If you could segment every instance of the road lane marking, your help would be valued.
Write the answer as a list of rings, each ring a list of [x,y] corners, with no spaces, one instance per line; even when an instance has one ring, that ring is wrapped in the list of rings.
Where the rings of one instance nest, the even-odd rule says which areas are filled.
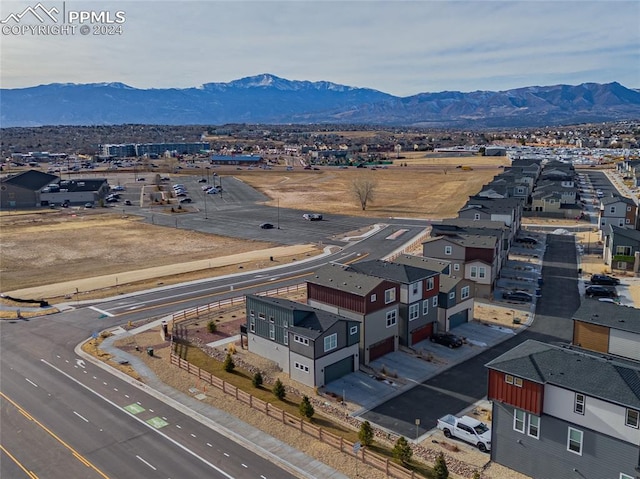
[[[38,386],[38,385],[29,379],[27,378],[25,378],[26,381],[32,385],[37,388]]]
[[[109,479],[109,476],[106,475],[99,469],[87,460],[72,447],[54,433],[43,424],[33,417],[30,417],[32,421],[70,451],[74,457],[93,470],[105,479]],[[26,416],[29,414],[19,405],[0,390],[0,396],[10,403]]]
[[[234,477],[197,454],[197,453],[152,426],[136,416],[136,415],[131,414],[123,408],[119,406],[114,402],[89,387],[49,362],[43,359],[40,360],[40,361],[86,390],[90,392],[119,411],[123,411],[132,418],[151,430],[168,441],[200,461],[204,464],[213,469],[223,476],[228,479],[235,479]],[[0,390],[0,396],[5,396]],[[100,472],[106,479],[110,479],[106,476],[105,476]]]
[[[76,359],[76,365],[84,369],[85,368],[85,364],[84,360],[80,359]]]
[[[73,411],[73,413],[84,421],[88,423],[89,421],[81,415],[75,411]]]
[[[1,450],[12,460],[13,460],[16,465],[25,472],[26,475],[33,479],[38,479],[38,476],[34,473],[30,471],[19,462],[6,448],[1,445],[0,446],[0,450]]]
[[[91,309],[101,314],[103,314],[109,317],[113,317],[115,315],[109,312],[96,307],[97,306],[89,306],[89,309]]]
[[[146,465],[155,471],[157,468],[155,467],[147,461],[142,458],[138,455],[136,455],[137,460],[138,459]]]

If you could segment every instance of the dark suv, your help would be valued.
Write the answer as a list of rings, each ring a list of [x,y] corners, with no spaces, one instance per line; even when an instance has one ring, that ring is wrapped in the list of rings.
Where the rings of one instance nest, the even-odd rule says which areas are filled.
[[[618,295],[614,287],[608,287],[600,285],[592,285],[585,288],[585,293],[587,297],[597,297],[616,298]]]
[[[446,346],[450,348],[455,348],[459,347],[463,345],[463,339],[460,337],[450,333],[435,333],[430,337],[430,341]]]
[[[606,285],[615,286],[620,284],[620,280],[617,278],[615,278],[607,275],[599,274],[592,275],[590,280],[591,284],[598,285]]]

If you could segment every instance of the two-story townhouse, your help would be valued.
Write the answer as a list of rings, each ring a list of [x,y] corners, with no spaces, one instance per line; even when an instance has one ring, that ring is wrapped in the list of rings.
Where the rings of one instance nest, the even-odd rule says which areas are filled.
[[[458,217],[467,219],[480,220],[500,221],[511,228],[511,236],[513,237],[520,228],[524,202],[524,198],[483,198],[476,196],[471,196],[467,202],[458,212]]]
[[[474,304],[475,306],[474,293],[477,284],[469,279],[458,276],[441,275],[438,302],[438,331],[448,331],[467,322],[472,320],[474,316]]]
[[[608,196],[600,199],[599,215],[598,222],[602,238],[603,232],[608,225],[613,225],[623,228],[636,229],[637,222],[638,208],[634,201],[630,198],[619,196]]]
[[[347,270],[348,266],[331,263],[317,269],[307,283],[307,305],[327,311],[360,323],[360,344],[359,359],[361,364],[367,365],[373,360],[398,349],[399,339],[398,321],[399,315],[400,289],[399,284],[388,280]]]
[[[573,313],[573,338],[572,343],[576,346],[596,352],[618,356],[633,360],[640,361],[640,309],[629,307],[622,307],[616,304],[589,299],[582,301],[580,308]]]
[[[247,341],[249,351],[276,362],[283,371],[289,374],[290,378],[311,387],[319,387],[359,369],[359,357],[360,323],[310,306],[281,298],[246,295]]]
[[[501,267],[500,261],[498,239],[491,235],[471,235],[462,234],[454,236],[440,236],[426,240],[422,243],[423,249],[423,256],[446,260],[452,262],[451,275],[460,276],[474,281],[474,296],[487,298],[491,296],[495,282]]]
[[[400,285],[399,311],[398,328],[400,345],[409,347],[429,337],[433,334],[438,317],[438,300],[440,273],[432,270],[407,264],[377,260],[357,262],[350,265],[348,269],[355,272],[389,280]]]
[[[528,476],[538,478],[635,479],[639,471],[640,435],[640,363],[622,360],[574,349],[528,340],[488,363],[488,397],[492,402],[492,460]]]
[[[603,258],[605,264],[609,265],[613,269],[629,271],[636,273],[640,272],[640,231],[620,227],[612,225],[608,225],[603,232],[604,236]]]

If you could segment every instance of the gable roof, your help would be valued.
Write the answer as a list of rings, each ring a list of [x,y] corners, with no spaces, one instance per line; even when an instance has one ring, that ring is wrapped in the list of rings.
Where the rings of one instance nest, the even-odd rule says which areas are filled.
[[[317,269],[312,277],[306,281],[310,283],[319,285],[351,293],[360,296],[364,296],[377,287],[386,280],[381,278],[360,273],[348,270],[348,266],[335,263],[330,263]]]
[[[640,242],[640,231],[628,228],[625,228],[613,225],[608,225],[610,229],[609,234],[614,234],[614,242],[616,237],[622,236],[627,238],[636,242]]]
[[[436,223],[432,223],[432,228],[441,225],[449,225],[461,228],[465,228],[470,227],[476,229],[481,228],[491,230],[501,230],[507,232],[511,230],[503,221],[485,220],[482,219],[478,220],[474,220],[466,218],[445,218],[440,224]]]
[[[439,285],[439,291],[443,293],[447,293],[454,289],[460,282],[465,281],[463,277],[459,276],[441,275]]]
[[[549,384],[636,409],[640,409],[640,362],[637,366],[630,362],[617,361],[583,351],[577,351],[532,340],[528,340],[486,364],[488,368],[541,384]]]
[[[608,196],[601,198],[601,202],[604,206],[620,202],[633,206],[637,206],[635,202],[631,199],[627,197],[621,196]]]
[[[29,170],[24,172],[8,177],[2,179],[1,182],[23,188],[33,191],[37,191],[43,188],[49,184],[57,181],[60,177],[35,170]]]
[[[437,276],[439,272],[407,264],[382,261],[383,260],[371,260],[369,261],[359,262],[349,265],[348,270],[377,277],[386,279],[403,284],[411,284],[424,279]]]
[[[419,267],[423,267],[433,271],[443,272],[450,268],[451,262],[441,259],[405,254],[403,254],[394,259],[394,262],[403,264],[407,264]]]
[[[608,327],[614,329],[627,331],[640,334],[640,309],[594,300],[584,300],[573,315],[573,319],[579,321]]]

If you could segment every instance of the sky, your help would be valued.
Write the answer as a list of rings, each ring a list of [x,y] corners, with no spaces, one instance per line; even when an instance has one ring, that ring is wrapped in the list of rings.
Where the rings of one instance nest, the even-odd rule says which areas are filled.
[[[473,1],[380,0],[194,1],[39,1],[49,13],[55,7],[59,13],[40,21],[30,11],[16,21],[16,16],[39,2],[0,2],[0,87],[19,88],[51,83],[121,82],[136,88],[187,88],[267,73],[291,80],[326,81],[349,86],[371,88],[402,97],[425,92],[490,90],[497,91],[528,86],[618,82],[629,88],[640,88],[640,1]],[[102,18],[81,22],[68,16],[104,12]],[[74,27],[73,33],[48,30],[36,34],[30,29],[60,27]],[[106,23],[115,19],[124,19],[124,23]]]

